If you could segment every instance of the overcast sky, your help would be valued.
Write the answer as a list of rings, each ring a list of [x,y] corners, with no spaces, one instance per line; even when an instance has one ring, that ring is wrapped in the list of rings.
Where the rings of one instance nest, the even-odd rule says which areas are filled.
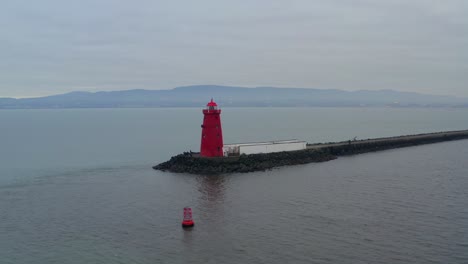
[[[79,90],[89,91],[135,89],[166,89],[184,85],[203,84],[321,88],[352,90],[365,89],[391,89],[426,93],[455,95],[468,97],[468,0],[239,0],[231,1],[209,0],[185,1],[129,0],[84,0],[76,1],[54,0],[29,1],[23,0],[2,1],[0,12],[0,97],[22,97],[46,95]]]

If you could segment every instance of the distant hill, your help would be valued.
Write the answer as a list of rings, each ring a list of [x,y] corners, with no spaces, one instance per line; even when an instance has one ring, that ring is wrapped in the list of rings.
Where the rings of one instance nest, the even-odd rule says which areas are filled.
[[[229,106],[238,107],[310,107],[314,106],[333,107],[380,106],[407,107],[468,107],[468,98],[461,98],[449,96],[440,96],[390,90],[369,91],[371,90],[349,91],[325,89],[285,88],[263,87],[252,88],[209,85],[179,87],[168,90],[144,90],[140,89],[134,90],[103,92],[75,92],[45,97],[18,99],[10,98],[0,98],[0,109],[37,109],[60,108],[134,108],[157,107],[199,107],[205,105],[210,98],[214,98],[223,107]]]

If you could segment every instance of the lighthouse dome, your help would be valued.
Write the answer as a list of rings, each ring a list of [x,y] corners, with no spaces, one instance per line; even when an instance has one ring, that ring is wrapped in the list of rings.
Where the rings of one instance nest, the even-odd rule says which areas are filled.
[[[213,100],[212,98],[211,100],[207,105],[208,107],[212,106],[211,107],[217,106],[217,105]]]

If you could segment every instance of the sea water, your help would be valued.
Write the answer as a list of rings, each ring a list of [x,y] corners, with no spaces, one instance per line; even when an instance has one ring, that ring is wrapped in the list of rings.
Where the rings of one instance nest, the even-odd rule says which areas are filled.
[[[201,109],[188,108],[182,109],[161,109],[0,110],[0,263],[468,263],[468,140],[454,141],[339,158],[334,161],[281,168],[263,172],[214,176],[199,176],[152,171],[152,166],[184,151],[198,151],[202,118]],[[299,139],[314,143],[464,129],[468,129],[468,109],[329,108],[224,108],[222,114],[225,143],[246,142],[285,139]],[[196,226],[191,231],[183,230],[180,225],[184,206],[192,206]]]

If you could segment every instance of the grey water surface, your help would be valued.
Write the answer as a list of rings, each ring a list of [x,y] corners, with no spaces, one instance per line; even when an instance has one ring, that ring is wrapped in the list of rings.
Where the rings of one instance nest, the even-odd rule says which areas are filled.
[[[217,176],[199,176],[152,171],[151,166],[163,161],[180,152],[199,149],[201,110],[196,108],[162,109],[3,110],[0,114],[0,263],[290,263],[468,263],[468,140],[447,142],[339,158],[334,161],[281,168],[263,172]],[[297,138],[311,142],[325,142],[462,129],[468,129],[468,109],[325,108],[224,108],[222,114],[225,143]],[[196,225],[192,230],[183,230],[180,225],[183,206],[192,206]]]

